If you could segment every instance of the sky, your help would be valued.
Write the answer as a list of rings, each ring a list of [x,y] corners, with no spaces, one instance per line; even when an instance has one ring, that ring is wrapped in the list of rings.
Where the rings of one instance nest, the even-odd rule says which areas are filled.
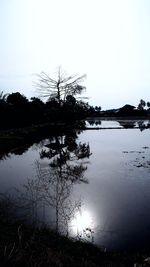
[[[137,106],[140,100],[150,101],[150,0],[0,0],[0,91],[4,91],[4,93],[19,92],[25,95],[29,98],[33,96],[38,96],[36,89],[33,83],[37,81],[36,75],[43,71],[54,78],[60,65],[67,75],[77,74],[82,75],[86,73],[87,77],[83,84],[87,89],[84,95],[88,97],[89,104],[101,106],[102,109],[117,108],[122,106],[127,103]]]

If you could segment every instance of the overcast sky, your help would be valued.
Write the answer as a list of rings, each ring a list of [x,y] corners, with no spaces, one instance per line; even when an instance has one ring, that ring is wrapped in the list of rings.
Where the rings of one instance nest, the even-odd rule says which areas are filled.
[[[101,105],[103,109],[110,108],[117,108],[127,103],[137,105],[141,98],[150,101],[150,0],[0,0],[0,91],[8,92],[19,91],[29,97],[35,95],[35,89],[32,84],[37,78],[32,74],[44,71],[53,76],[59,65],[69,74],[88,74],[84,84],[87,88],[86,94],[89,98],[88,102],[93,105]]]

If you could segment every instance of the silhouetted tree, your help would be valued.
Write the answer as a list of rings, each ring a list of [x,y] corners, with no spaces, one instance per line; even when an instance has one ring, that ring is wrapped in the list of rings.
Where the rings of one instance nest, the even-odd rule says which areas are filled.
[[[2,91],[0,94],[0,129],[3,129],[1,128],[6,127],[7,122],[8,124],[9,114],[9,110],[8,105],[6,101],[7,101],[7,94],[4,94]]]
[[[10,94],[7,96],[7,103],[11,104],[15,106],[19,106],[26,105],[28,103],[28,99],[23,95],[22,95],[18,92]]]
[[[44,104],[42,100],[36,97],[31,97],[31,103],[34,105],[39,106],[37,107],[42,106],[44,105]]]
[[[28,99],[23,95],[18,92],[10,94],[9,94],[7,98],[7,102],[9,105],[9,122],[11,127],[24,126],[28,125],[30,120],[29,107],[28,105],[29,103]]]
[[[147,102],[147,107],[150,108],[150,102]]]
[[[39,92],[40,90],[40,96],[44,97],[48,97],[51,99],[56,99],[58,102],[60,106],[61,102],[62,101],[66,101],[66,97],[69,95],[74,96],[82,93],[85,88],[85,87],[81,85],[81,82],[85,79],[85,75],[79,76],[76,75],[68,76],[65,75],[61,68],[59,68],[58,71],[58,75],[56,79],[51,78],[49,75],[44,72],[40,72],[42,73],[37,75],[38,79],[38,82],[36,83],[35,84],[38,90]]]
[[[30,112],[30,121],[33,123],[38,123],[45,122],[46,118],[46,113],[45,106],[46,106],[39,98],[33,97],[32,96],[30,103],[29,102]]]
[[[96,112],[100,112],[101,111],[101,107],[99,106],[100,107],[96,106],[95,105],[95,110]]]
[[[146,102],[142,99],[141,98],[139,105],[138,106],[138,110],[143,110],[146,105]]]
[[[66,103],[71,106],[75,106],[76,102],[75,96],[74,98],[72,95],[67,95],[66,99]]]

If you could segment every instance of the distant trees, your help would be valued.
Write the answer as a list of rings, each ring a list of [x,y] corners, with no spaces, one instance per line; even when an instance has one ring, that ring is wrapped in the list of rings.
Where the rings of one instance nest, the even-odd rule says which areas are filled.
[[[141,99],[137,109],[141,111],[142,109],[143,111],[146,105],[146,102],[142,99]]]
[[[150,102],[147,102],[147,107],[150,108]]]
[[[95,111],[100,112],[101,110],[101,106],[95,106]]]
[[[86,76],[87,75],[78,76],[76,75],[68,76],[64,73],[60,67],[59,66],[57,78],[52,78],[47,74],[45,72],[41,72],[41,74],[37,74],[38,80],[35,84],[36,87],[39,92],[41,97],[48,97],[51,101],[51,99],[55,99],[59,104],[60,106],[62,101],[66,101],[68,96],[75,96],[79,94],[79,95],[86,89],[85,86],[81,85]]]
[[[101,116],[101,106],[94,106],[96,107],[92,106],[89,105],[88,108],[88,116],[97,117]]]
[[[148,108],[150,108],[150,102],[147,102],[142,99],[141,99],[138,105],[137,109],[139,110],[143,110],[147,107]]]

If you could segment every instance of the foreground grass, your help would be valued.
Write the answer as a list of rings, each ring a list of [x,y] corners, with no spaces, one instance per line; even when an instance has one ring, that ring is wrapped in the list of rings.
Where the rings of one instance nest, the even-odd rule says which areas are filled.
[[[146,266],[144,265],[134,265],[136,261],[139,263],[143,261],[143,255],[139,253],[106,252],[105,252],[92,244],[86,243],[61,236],[57,233],[53,232],[46,228],[39,229],[27,224],[20,220],[15,218],[14,216],[12,207],[6,203],[0,203],[0,266],[5,267],[47,267],[51,266],[56,267],[63,267],[67,266],[74,267],[94,267],[103,266],[110,267],[117,266],[115,267],[128,266]]]
[[[65,266],[85,266],[89,267],[93,266],[132,266],[135,261],[135,257],[113,253],[105,253],[96,247],[92,245],[84,243],[80,241],[73,241],[59,235],[47,229],[35,229],[21,225],[13,224],[15,225],[6,225],[1,228],[1,235],[0,258],[1,266],[34,266],[43,267],[52,266],[56,267]]]

